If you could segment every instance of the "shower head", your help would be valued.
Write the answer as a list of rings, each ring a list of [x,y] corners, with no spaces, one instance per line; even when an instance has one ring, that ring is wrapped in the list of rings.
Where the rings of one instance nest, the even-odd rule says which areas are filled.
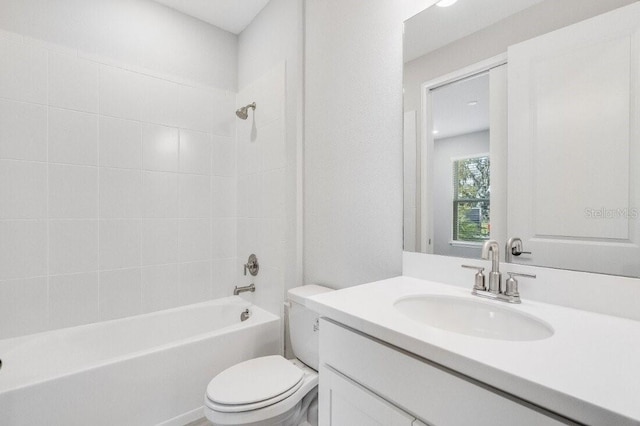
[[[250,108],[254,110],[256,109],[256,103],[254,102],[250,104],[241,108],[236,111],[236,114],[240,119],[245,120],[248,118],[248,109]]]

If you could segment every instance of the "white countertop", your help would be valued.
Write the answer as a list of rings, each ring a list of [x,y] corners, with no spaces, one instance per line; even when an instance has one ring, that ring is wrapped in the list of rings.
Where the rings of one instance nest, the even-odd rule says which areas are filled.
[[[449,295],[478,300],[483,300],[470,294],[471,283],[468,289],[407,277],[398,277],[315,296],[307,300],[307,306],[320,314],[376,338],[435,362],[569,418],[586,424],[601,425],[640,425],[640,322],[631,320],[530,301],[523,299],[522,304],[515,305],[494,301],[487,302],[532,315],[550,324],[554,329],[554,335],[547,339],[534,341],[503,341],[470,336],[451,332],[429,326],[409,318],[394,308],[394,301],[401,297],[412,295]]]

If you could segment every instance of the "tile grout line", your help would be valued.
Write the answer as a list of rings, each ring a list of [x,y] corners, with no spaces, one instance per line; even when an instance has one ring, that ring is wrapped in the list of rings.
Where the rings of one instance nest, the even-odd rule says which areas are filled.
[[[101,136],[100,128],[101,118],[100,97],[100,67],[96,66],[96,104],[95,109],[97,112],[97,136],[96,140],[97,146],[97,171],[96,175],[97,183],[97,208],[96,215],[98,220],[97,253],[97,263],[98,267],[97,276],[98,294],[96,318],[98,322],[102,320],[101,310],[102,302],[102,275],[100,271],[102,262],[101,255],[101,216],[100,212],[101,202],[100,179],[100,153],[100,134]]]
[[[47,249],[46,262],[46,329],[50,329],[52,321],[51,314],[51,253],[51,229],[50,206],[50,166],[49,162],[50,154],[50,93],[51,89],[50,74],[50,55],[48,51],[46,53],[46,137],[46,161],[45,165],[46,171],[46,187],[45,191],[46,197],[45,203],[46,207],[46,245]]]

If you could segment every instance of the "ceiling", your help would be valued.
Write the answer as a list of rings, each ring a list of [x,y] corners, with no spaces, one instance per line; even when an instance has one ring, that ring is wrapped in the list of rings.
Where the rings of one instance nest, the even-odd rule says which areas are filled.
[[[420,13],[405,21],[404,58],[405,63],[431,52],[452,42],[481,30],[510,16],[543,1],[542,0],[458,0],[454,5],[446,7],[431,6]]]
[[[488,72],[484,74],[447,85],[432,91],[433,129],[439,132],[433,136],[435,140],[489,129],[490,125],[489,90],[490,85]],[[469,102],[477,102],[477,105],[469,105]]]
[[[206,22],[235,34],[242,32],[257,15],[267,4],[270,0],[154,0],[157,2]]]

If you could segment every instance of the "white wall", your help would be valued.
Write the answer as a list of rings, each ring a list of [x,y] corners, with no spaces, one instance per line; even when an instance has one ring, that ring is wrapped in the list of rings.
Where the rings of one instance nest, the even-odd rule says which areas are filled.
[[[490,149],[489,140],[489,130],[434,140],[434,158],[433,162],[434,194],[434,229],[433,234],[434,254],[473,258],[480,257],[481,247],[456,246],[451,245],[453,220],[452,214],[453,190],[453,180],[452,159],[467,157],[478,154],[488,154]]]
[[[76,49],[87,55],[96,55],[101,61],[110,60],[125,64],[154,70],[158,72],[223,89],[235,90],[237,86],[237,36],[149,0],[0,0],[0,28],[9,31]]]
[[[402,222],[402,22],[405,17],[403,5],[394,0],[381,0],[366,3],[356,0],[306,0],[305,83],[304,222],[304,283],[321,283],[337,289],[401,274]]]
[[[302,52],[304,45],[303,16],[304,0],[271,0],[246,29],[240,34],[238,59],[239,86],[242,91],[283,65],[284,81],[283,93],[270,92],[265,101],[271,105],[280,100],[280,95],[284,96],[283,136],[283,144],[285,163],[283,171],[284,222],[283,227],[282,270],[284,282],[283,292],[291,288],[302,284],[302,161],[302,121],[303,93]],[[238,252],[239,260],[245,260],[250,253]],[[264,106],[260,101],[256,112],[259,116]],[[239,164],[247,160],[239,157]],[[246,98],[247,103],[253,100]]]
[[[214,264],[232,249],[235,255],[236,242],[211,231],[236,211],[228,207],[235,204],[235,93],[201,85],[184,84],[184,76],[168,77],[164,70],[157,71],[126,64],[110,65],[111,59],[86,54],[73,48],[34,41],[31,37],[3,32],[0,38],[0,338],[126,316],[205,300],[230,293],[219,288],[224,282]],[[175,12],[176,21],[185,18]],[[85,39],[95,35],[88,30]]]

